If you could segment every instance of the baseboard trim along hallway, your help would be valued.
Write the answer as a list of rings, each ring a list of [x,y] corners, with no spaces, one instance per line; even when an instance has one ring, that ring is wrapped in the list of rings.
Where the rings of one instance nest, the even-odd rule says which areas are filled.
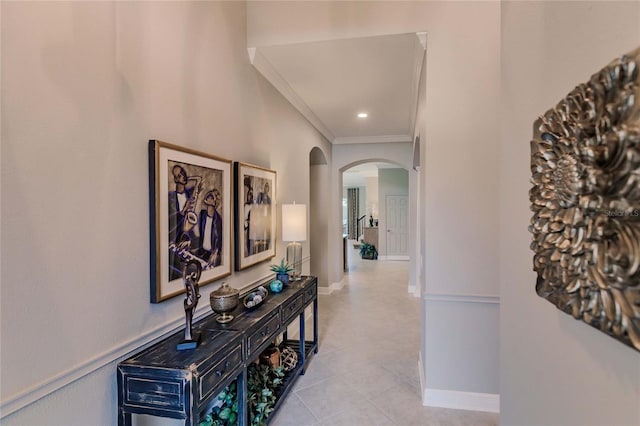
[[[457,409],[498,413],[500,412],[500,394],[495,394],[466,392],[424,388],[423,393],[423,405],[433,407]]]
[[[335,291],[341,290],[344,286],[344,279],[339,282],[333,283],[327,287],[322,286],[318,286],[318,294],[323,295],[329,295],[333,293]]]

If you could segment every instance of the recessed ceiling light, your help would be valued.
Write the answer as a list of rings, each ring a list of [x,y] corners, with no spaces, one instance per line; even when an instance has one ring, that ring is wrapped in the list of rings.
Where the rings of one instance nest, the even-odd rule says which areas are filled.
[[[369,115],[368,114],[363,112],[364,113],[359,113],[356,115],[360,118],[365,118]]]

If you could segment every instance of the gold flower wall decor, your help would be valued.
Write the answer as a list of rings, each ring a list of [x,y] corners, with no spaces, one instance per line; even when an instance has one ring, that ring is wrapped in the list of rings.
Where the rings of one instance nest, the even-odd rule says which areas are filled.
[[[536,292],[559,309],[640,351],[640,47],[612,62],[585,83],[578,86],[535,122],[531,151],[532,188],[529,193],[533,214],[529,228],[534,237],[530,247],[534,252],[533,265],[537,275]]]

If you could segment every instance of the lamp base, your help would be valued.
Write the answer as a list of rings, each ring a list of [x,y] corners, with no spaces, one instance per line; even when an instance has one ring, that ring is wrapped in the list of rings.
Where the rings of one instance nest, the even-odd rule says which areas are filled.
[[[302,245],[297,242],[292,242],[287,245],[286,260],[288,264],[294,268],[292,272],[291,277],[293,281],[300,280],[302,271]]]

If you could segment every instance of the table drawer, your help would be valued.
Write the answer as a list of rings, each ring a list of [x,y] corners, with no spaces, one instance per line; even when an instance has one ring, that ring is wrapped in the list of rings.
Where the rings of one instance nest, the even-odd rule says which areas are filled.
[[[317,298],[317,281],[314,281],[312,285],[310,285],[304,289],[303,293],[304,295],[304,301],[305,305],[316,298]]]
[[[251,356],[253,352],[259,348],[261,344],[270,339],[274,335],[279,331],[280,325],[280,317],[277,313],[262,326],[247,338],[247,357]]]
[[[167,378],[159,379],[151,377],[145,377],[125,376],[126,391],[124,395],[124,404],[137,407],[144,407],[152,409],[159,409],[181,413],[185,411],[185,399],[184,401],[185,380],[177,378]]]
[[[218,384],[227,379],[242,363],[242,348],[241,344],[236,345],[230,353],[223,358],[201,376],[199,382],[199,387],[200,401],[201,401],[208,397]]]
[[[299,295],[284,304],[282,310],[282,321],[284,325],[294,316],[299,312],[303,305],[303,294],[299,294]]]

